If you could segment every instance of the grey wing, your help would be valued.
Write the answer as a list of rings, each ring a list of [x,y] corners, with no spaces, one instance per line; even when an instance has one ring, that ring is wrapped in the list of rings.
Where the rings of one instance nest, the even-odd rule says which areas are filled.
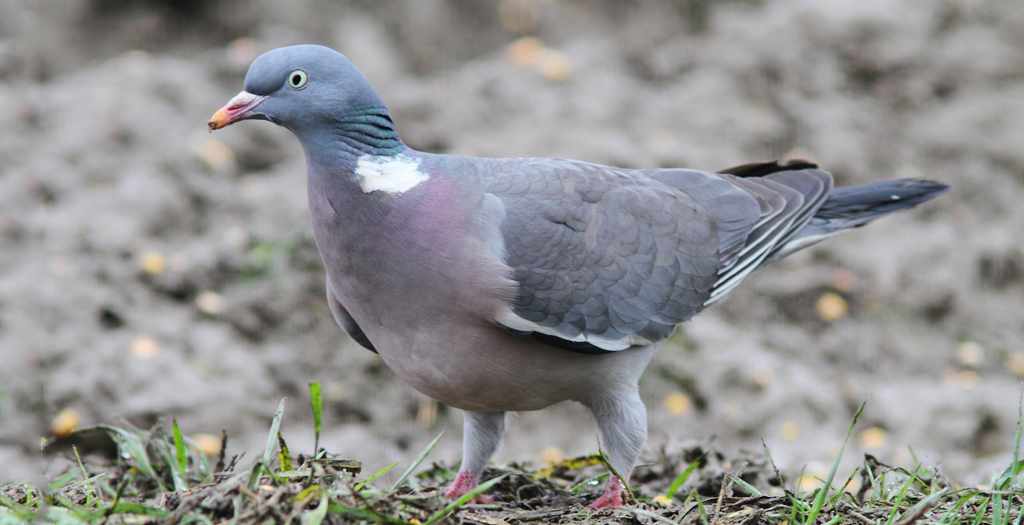
[[[713,304],[724,297],[752,272],[766,263],[808,222],[827,199],[833,184],[831,175],[804,161],[782,165],[776,162],[743,165],[716,174],[690,170],[658,170],[651,172],[651,177],[690,194],[705,205],[716,219],[720,240],[720,266],[707,305]]]
[[[709,297],[719,269],[719,244],[713,220],[690,196],[651,179],[641,173],[578,162],[538,159],[499,169],[484,179],[485,189],[500,198],[505,207],[505,218],[501,228],[507,265],[511,266],[517,287],[517,298],[496,321],[513,331],[538,335],[567,348],[590,351],[617,351],[667,338],[677,325],[699,312]]]
[[[331,313],[339,327],[343,329],[354,341],[371,352],[378,353],[374,346],[345,308],[334,296],[331,290],[330,281],[327,284],[327,300]]]
[[[670,335],[676,326],[723,297],[766,261],[811,218],[831,190],[832,180],[828,173],[802,165],[748,178],[683,169],[631,171],[578,162],[540,159],[516,165],[514,174],[498,169],[484,184],[505,203],[506,217],[502,227],[507,261],[518,287],[516,300],[497,322],[514,331],[532,334],[573,350],[612,351],[653,343]]]

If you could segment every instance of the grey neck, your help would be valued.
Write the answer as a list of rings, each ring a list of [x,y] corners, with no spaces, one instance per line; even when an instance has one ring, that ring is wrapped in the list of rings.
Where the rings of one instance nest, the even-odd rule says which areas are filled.
[[[396,155],[406,150],[406,146],[402,142],[386,107],[382,106],[368,106],[351,110],[343,114],[335,116],[331,121],[306,132],[296,130],[310,161],[324,168],[343,169],[350,169],[354,167],[359,157],[367,155],[378,156],[387,156]]]

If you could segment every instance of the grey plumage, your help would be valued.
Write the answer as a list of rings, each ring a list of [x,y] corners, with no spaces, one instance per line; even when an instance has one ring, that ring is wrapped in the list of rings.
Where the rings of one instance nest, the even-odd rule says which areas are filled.
[[[466,411],[463,465],[448,494],[457,497],[474,486],[501,437],[507,410],[536,410],[567,399],[584,404],[595,415],[602,447],[615,470],[627,480],[646,437],[646,414],[636,386],[658,345],[682,323],[725,296],[757,268],[823,238],[930,199],[946,188],[937,182],[901,180],[834,190],[830,174],[807,162],[750,164],[715,173],[683,169],[637,170],[559,159],[489,159],[417,152],[402,143],[386,108],[361,74],[343,55],[321,46],[291,46],[261,55],[250,68],[243,91],[210,119],[211,130],[248,118],[268,120],[290,129],[302,144],[308,163],[308,192],[314,235],[327,275],[327,301],[338,324],[365,348],[377,352],[401,379],[425,394]],[[621,483],[613,476],[596,506],[621,505]]]

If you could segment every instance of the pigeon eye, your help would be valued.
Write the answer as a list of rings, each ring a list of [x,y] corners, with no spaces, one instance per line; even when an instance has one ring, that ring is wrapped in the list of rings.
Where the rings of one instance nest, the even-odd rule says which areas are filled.
[[[294,70],[289,74],[288,79],[288,85],[294,89],[302,89],[306,84],[308,80],[308,75],[304,71],[300,70]]]

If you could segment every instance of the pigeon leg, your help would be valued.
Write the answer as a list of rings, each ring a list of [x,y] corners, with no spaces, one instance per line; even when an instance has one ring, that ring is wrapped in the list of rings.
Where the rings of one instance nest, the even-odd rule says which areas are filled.
[[[445,493],[446,497],[454,499],[460,497],[473,488],[480,482],[480,477],[488,461],[498,447],[505,428],[505,412],[499,412],[489,413],[465,411],[464,416],[463,443],[463,460],[459,471],[455,479]],[[481,500],[486,498],[477,498]]]
[[[596,420],[599,430],[601,447],[614,471],[610,475],[603,494],[590,505],[593,509],[623,506],[624,481],[628,480],[638,456],[646,440],[647,432],[646,409],[636,389],[628,392],[616,393],[588,405]]]

